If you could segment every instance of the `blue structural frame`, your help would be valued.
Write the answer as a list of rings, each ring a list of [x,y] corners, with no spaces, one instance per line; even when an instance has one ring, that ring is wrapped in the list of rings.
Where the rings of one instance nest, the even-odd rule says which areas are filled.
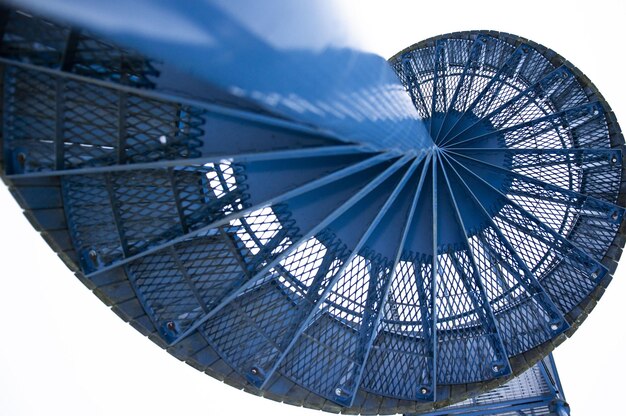
[[[497,388],[489,392],[481,394],[451,406],[434,411],[419,414],[419,416],[499,416],[570,416],[570,409],[565,397],[553,356],[550,354],[526,372]],[[408,414],[404,416],[417,416],[417,414]]]
[[[216,46],[173,45],[141,33],[117,32],[97,24],[80,29],[19,10],[3,9],[0,14],[1,146],[1,175],[33,224],[81,281],[125,320],[177,358],[240,389],[280,401],[336,412],[381,413],[429,412],[474,393],[513,391],[511,386],[536,374],[556,375],[545,362],[498,391],[507,376],[524,372],[575,331],[608,285],[625,241],[626,176],[623,165],[623,137],[612,112],[597,90],[576,68],[552,51],[518,36],[484,31],[449,34],[415,44],[388,61],[349,49],[319,54],[277,51],[211,5],[180,3],[173,11],[194,23],[207,16]],[[86,1],[75,7],[92,7],[105,17],[120,5]],[[247,63],[251,56],[259,60],[259,69],[239,65],[229,73],[225,58],[230,56]],[[505,396],[504,405],[519,412],[526,398]],[[484,413],[493,403],[479,394],[473,406]],[[64,19],[81,25],[81,13],[69,14]],[[147,13],[157,2],[140,2]]]

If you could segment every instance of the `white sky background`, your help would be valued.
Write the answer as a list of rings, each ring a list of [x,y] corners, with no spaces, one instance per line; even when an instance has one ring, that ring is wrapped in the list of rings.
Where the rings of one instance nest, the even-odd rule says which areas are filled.
[[[84,287],[54,254],[30,226],[7,191],[3,187],[0,191],[0,258],[2,265],[0,276],[0,415],[7,415],[199,415],[244,414],[267,415],[312,415],[318,412],[277,403],[238,391],[176,360],[122,321]],[[626,94],[624,46],[626,39],[626,2],[596,1],[538,1],[510,2],[485,0],[478,2],[456,1],[406,2],[388,0],[384,2],[360,1],[337,2],[332,21],[336,30],[329,39],[335,44],[356,46],[388,57],[409,45],[437,34],[470,29],[490,29],[514,33],[544,44],[572,61],[597,85],[622,122],[626,126]],[[558,348],[555,355],[566,394],[574,415],[615,415],[623,406],[623,380],[626,373],[626,334],[622,317],[626,286],[626,267],[622,264],[603,299],[573,338]]]

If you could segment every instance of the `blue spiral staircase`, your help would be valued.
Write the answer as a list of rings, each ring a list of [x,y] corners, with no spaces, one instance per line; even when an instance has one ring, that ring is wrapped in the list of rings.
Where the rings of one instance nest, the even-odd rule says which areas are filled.
[[[74,16],[43,18],[29,10],[6,8],[1,13],[0,73],[2,93],[2,177],[34,227],[82,282],[123,319],[174,356],[228,384],[271,399],[334,412],[373,414],[509,414],[506,405],[519,414],[568,414],[552,361],[545,357],[579,327],[607,287],[624,245],[623,135],[610,108],[596,88],[577,68],[553,51],[515,35],[485,31],[458,32],[425,40],[398,53],[388,61],[356,51],[334,50],[312,54],[274,50],[210,4],[180,6],[190,19],[200,19],[212,32],[213,45],[205,55],[197,44],[177,49],[144,33],[112,32]],[[536,413],[524,413],[519,401],[540,392]],[[85,7],[108,8],[88,0]],[[145,8],[160,2],[140,2]]]

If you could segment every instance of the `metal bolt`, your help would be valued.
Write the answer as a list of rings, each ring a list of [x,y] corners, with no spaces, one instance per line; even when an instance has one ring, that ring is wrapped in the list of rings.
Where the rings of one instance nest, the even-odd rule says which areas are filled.
[[[595,279],[596,278],[598,277],[598,273],[595,271],[591,273],[591,277]]]
[[[493,372],[497,372],[501,369],[500,368],[497,364],[492,366],[492,370]]]
[[[88,255],[91,261],[94,262],[97,260],[97,252],[93,249],[89,251]]]
[[[422,395],[426,395],[428,393],[428,389],[426,387],[422,387],[420,390],[420,392]]]
[[[614,163],[618,162],[616,161],[618,160],[616,156],[615,155],[611,158],[611,162]]]
[[[16,157],[18,162],[20,165],[24,165],[26,160],[26,156],[25,153],[21,152],[19,153],[18,153]]]
[[[559,329],[559,325],[555,323],[553,323],[553,325],[552,323],[550,327],[551,329],[551,330],[555,331]]]
[[[335,395],[338,396],[342,396],[343,394],[343,390],[341,388],[337,387],[335,390]]]
[[[255,376],[259,374],[259,370],[255,367],[254,367],[250,370],[251,372],[251,374],[255,375]]]
[[[175,323],[172,321],[168,321],[166,324],[166,328],[171,331],[175,330]]]
[[[618,216],[618,213],[617,212],[613,212],[611,216],[611,217],[613,220],[617,220]]]
[[[159,138],[159,142],[162,144],[166,144],[167,142],[167,137],[165,135],[161,135]]]

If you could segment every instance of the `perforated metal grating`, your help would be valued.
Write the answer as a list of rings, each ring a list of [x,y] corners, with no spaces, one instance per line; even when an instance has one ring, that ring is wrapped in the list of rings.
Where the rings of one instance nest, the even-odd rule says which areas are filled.
[[[419,414],[425,416],[452,416],[456,415],[475,416],[519,416],[523,415],[542,416],[562,416],[569,415],[569,406],[565,399],[552,355],[549,355],[528,370],[507,383],[491,391],[476,396],[456,404],[431,412]],[[404,416],[418,416],[408,414]]]
[[[613,114],[593,85],[579,71],[552,51],[517,36],[487,32],[463,32],[426,40],[390,59],[433,140],[428,147],[378,150],[317,132],[285,119],[239,112],[165,92],[159,86],[160,64],[80,31],[20,12],[5,11],[1,47],[3,177],[33,223],[78,277],[118,314],[178,358],[230,384],[273,399],[333,411],[380,413],[427,411],[491,389],[533,365],[575,330],[607,286],[623,247],[623,138]]]

